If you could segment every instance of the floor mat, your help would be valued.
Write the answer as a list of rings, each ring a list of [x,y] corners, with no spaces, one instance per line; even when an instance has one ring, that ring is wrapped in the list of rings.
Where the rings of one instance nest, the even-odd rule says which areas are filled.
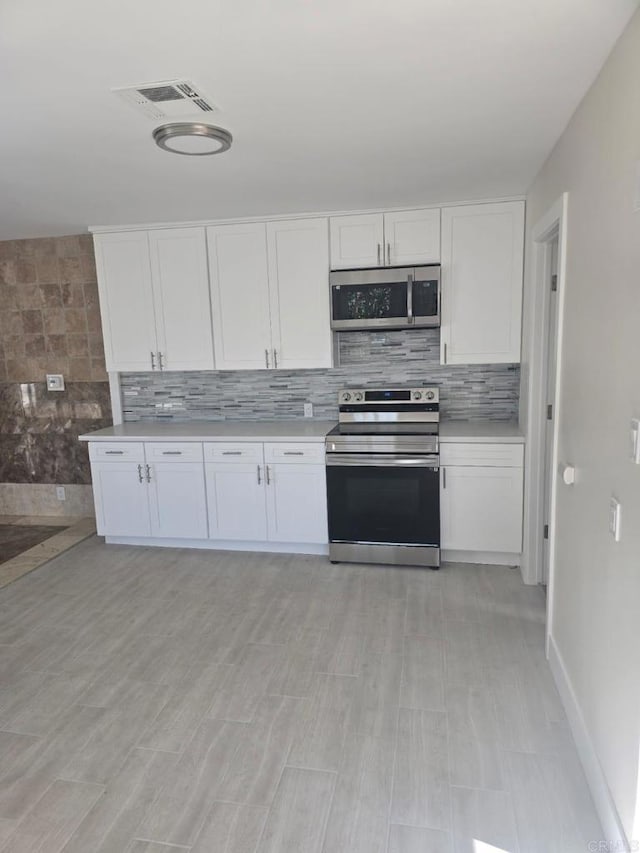
[[[5,562],[66,529],[65,527],[57,526],[25,525],[12,524],[8,525],[0,524],[0,564]]]

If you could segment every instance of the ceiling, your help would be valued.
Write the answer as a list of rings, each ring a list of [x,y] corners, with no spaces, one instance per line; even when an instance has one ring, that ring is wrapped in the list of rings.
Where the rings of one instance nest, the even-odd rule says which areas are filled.
[[[524,194],[638,4],[638,0],[393,0],[179,0],[111,0],[99,4],[85,0],[0,0],[0,239],[73,233],[94,225],[187,220],[327,210],[375,208]],[[209,119],[229,129],[235,138],[230,152],[214,157],[182,157],[157,149],[150,138],[156,123],[116,98],[111,88],[177,78],[192,79],[221,109]]]

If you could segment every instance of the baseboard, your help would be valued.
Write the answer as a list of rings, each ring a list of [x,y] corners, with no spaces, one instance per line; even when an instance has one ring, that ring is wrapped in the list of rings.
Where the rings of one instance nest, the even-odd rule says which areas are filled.
[[[494,552],[484,552],[453,550],[443,550],[441,553],[441,560],[445,562],[470,563],[477,564],[489,564],[511,566],[520,566],[521,555],[518,553]]]
[[[549,637],[549,664],[567,716],[576,746],[608,845],[607,849],[625,851],[630,849],[628,842],[603,771],[567,671],[553,637]]]
[[[328,544],[290,543],[233,541],[227,540],[196,540],[188,539],[106,536],[104,541],[108,544],[118,544],[155,547],[188,548],[211,550],[301,554],[310,555],[328,555]]]

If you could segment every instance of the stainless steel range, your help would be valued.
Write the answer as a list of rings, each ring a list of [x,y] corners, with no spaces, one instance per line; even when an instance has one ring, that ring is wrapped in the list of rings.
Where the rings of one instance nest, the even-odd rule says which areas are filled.
[[[339,425],[326,436],[326,452],[330,561],[344,561],[428,566],[438,568],[440,563],[439,452],[439,392],[436,387],[399,389],[345,389],[339,393]]]

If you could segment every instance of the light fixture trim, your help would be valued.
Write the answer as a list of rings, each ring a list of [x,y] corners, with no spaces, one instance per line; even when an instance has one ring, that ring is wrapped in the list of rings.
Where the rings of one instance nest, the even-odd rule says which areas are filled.
[[[230,132],[223,128],[199,122],[175,122],[161,125],[153,131],[153,139],[160,148],[166,151],[187,156],[208,156],[225,152],[230,148],[232,141],[232,136]],[[176,141],[182,137],[189,137],[204,141],[210,140],[218,145],[211,150],[196,151],[182,150],[171,145],[172,140]]]

